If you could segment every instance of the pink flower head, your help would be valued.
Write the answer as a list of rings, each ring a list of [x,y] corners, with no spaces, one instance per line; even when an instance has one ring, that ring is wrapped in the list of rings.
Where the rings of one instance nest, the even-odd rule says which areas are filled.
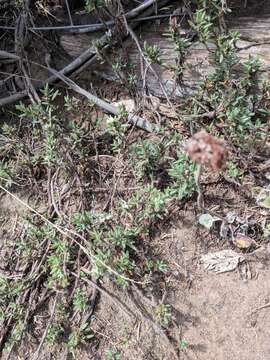
[[[186,150],[190,158],[195,162],[199,164],[208,166],[215,170],[219,170],[223,168],[225,164],[227,157],[227,151],[225,147],[224,142],[216,138],[204,130],[201,130],[192,136],[188,141],[186,145]]]

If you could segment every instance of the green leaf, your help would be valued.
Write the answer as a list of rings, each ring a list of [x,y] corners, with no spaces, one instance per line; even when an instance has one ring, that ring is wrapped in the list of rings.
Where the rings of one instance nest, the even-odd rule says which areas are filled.
[[[198,220],[200,224],[210,230],[212,227],[215,221],[215,219],[209,214],[202,214],[199,218],[199,220]]]
[[[269,209],[270,209],[270,196],[268,196],[263,200],[258,202],[258,204],[262,207]]]
[[[270,209],[270,188],[262,188],[260,192],[257,196],[256,200],[258,205],[267,209]]]
[[[183,350],[187,348],[189,344],[188,343],[186,340],[182,339],[180,342],[179,346],[181,350]]]

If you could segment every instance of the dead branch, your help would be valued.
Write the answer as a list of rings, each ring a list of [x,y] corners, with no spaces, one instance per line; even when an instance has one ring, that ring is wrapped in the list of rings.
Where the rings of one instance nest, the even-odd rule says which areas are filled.
[[[104,295],[119,308],[129,317],[137,318],[136,317],[136,315],[119,299],[114,295],[112,294],[107,290],[100,286],[95,282],[92,280],[87,278],[83,278],[82,280],[89,284],[94,288],[98,290]],[[84,268],[80,269],[88,274],[91,274],[90,271]],[[72,273],[72,275],[74,275],[75,277],[79,276],[75,273]]]
[[[17,55],[3,50],[0,50],[0,57],[1,61],[3,59],[12,59],[18,61],[20,60],[20,56]]]
[[[96,105],[106,111],[114,115],[118,115],[119,113],[119,109],[111,104],[99,98],[82,88],[73,81],[64,75],[51,68],[47,62],[48,69],[56,76],[69,86],[72,89],[78,93],[84,96]],[[144,119],[134,114],[129,114],[128,117],[128,121],[132,124],[137,126],[144,130],[149,132],[153,132],[154,131],[154,127],[151,123]]]
[[[50,26],[39,26],[29,27],[28,30],[33,32],[40,31],[44,32],[51,31],[57,31],[61,32],[74,34],[83,33],[88,33],[100,31],[105,29],[108,27],[115,25],[115,21],[111,20],[112,21],[105,21],[103,25],[103,23],[88,24],[76,25]],[[155,15],[143,17],[140,17],[136,19],[131,19],[128,23],[151,21],[160,19],[169,18],[173,14],[161,14],[159,15]],[[0,30],[15,30],[15,27],[5,26],[0,26]],[[173,17],[183,16],[183,14],[177,14]]]
[[[165,330],[159,323],[157,323],[145,308],[141,302],[141,299],[145,297],[143,295],[138,288],[136,291],[140,293],[140,298],[135,297],[133,290],[132,292],[133,288],[130,292],[130,294],[129,298],[142,318],[151,325],[156,332],[162,336],[164,340],[167,344],[173,355],[176,360],[180,358],[179,357],[174,345],[172,341],[166,332],[166,328]]]
[[[137,16],[144,10],[157,3],[157,0],[147,0],[142,4],[140,5],[136,8],[130,11],[125,15],[127,19],[129,19]],[[162,2],[163,1],[159,1],[160,4],[158,4],[159,8]],[[153,10],[155,10],[154,8]]]
[[[76,70],[76,75],[97,60],[97,52],[92,46],[85,51],[77,58],[62,69],[58,72],[63,75],[72,75]],[[131,18],[135,17],[142,12],[142,16],[150,16],[155,12],[155,8],[150,8],[157,0],[148,0],[148,1],[134,9],[127,14],[127,18]],[[25,90],[1,99],[0,100],[0,106],[8,105],[23,99],[28,95],[28,92]],[[38,86],[37,86],[36,90],[40,90],[47,84],[52,84],[60,78],[56,75],[52,75]],[[105,34],[99,41],[99,46],[102,48],[108,47],[108,43],[112,43],[111,39],[111,35]],[[161,7],[165,5],[170,1],[167,0],[160,0],[157,7]],[[134,28],[139,25],[140,21],[130,24],[131,28]],[[127,35],[123,34],[123,38]],[[114,32],[112,30],[112,35]]]

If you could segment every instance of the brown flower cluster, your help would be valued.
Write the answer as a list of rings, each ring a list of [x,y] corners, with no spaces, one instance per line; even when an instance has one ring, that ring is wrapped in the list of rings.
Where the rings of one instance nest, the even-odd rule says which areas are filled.
[[[199,164],[208,166],[215,170],[219,170],[223,168],[227,159],[228,153],[223,142],[205,131],[206,130],[201,130],[192,136],[190,140],[188,141],[186,146],[186,150],[190,158],[195,162]]]

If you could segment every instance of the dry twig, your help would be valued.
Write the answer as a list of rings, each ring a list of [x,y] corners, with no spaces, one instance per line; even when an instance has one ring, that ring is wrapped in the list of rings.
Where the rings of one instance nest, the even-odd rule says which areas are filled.
[[[107,290],[100,286],[95,282],[92,280],[88,278],[81,279],[90,285],[95,289],[96,289],[101,293],[104,295],[111,301],[119,308],[129,317],[131,317],[135,318],[136,316],[124,303],[113,294],[111,293]],[[91,273],[88,269],[84,268],[80,269],[87,274],[90,275],[91,275]],[[74,275],[75,277],[79,276],[75,273],[72,273],[72,275]]]
[[[56,294],[55,297],[52,308],[50,317],[48,321],[44,332],[42,336],[41,340],[37,349],[32,358],[32,360],[38,360],[40,353],[40,352],[42,348],[48,332],[50,326],[52,322],[55,315],[55,312],[58,298],[58,294]]]
[[[111,104],[110,104],[103,100],[90,93],[84,89],[82,88],[73,81],[64,75],[51,68],[47,62],[48,69],[56,76],[64,82],[72,89],[78,93],[84,96],[96,105],[106,111],[114,115],[118,115],[120,113],[119,112],[118,108]],[[128,117],[128,121],[132,124],[137,126],[148,132],[153,132],[154,128],[155,127],[146,120],[134,114],[129,114]]]
[[[59,71],[60,74],[63,75],[77,74],[94,63],[97,59],[97,53],[92,46],[85,51],[77,58],[70,63]],[[155,10],[151,5],[155,4],[156,0],[149,0],[144,3],[140,5],[126,14],[127,18],[131,18],[135,17],[140,14],[146,17],[152,15]],[[25,90],[1,99],[0,100],[0,106],[8,105],[18,101],[26,97],[28,94],[27,90]],[[111,35],[106,34],[99,39],[99,44],[101,48],[109,47],[107,45],[115,42],[112,41],[114,32],[113,30]],[[40,83],[40,85],[36,87],[36,90],[40,90],[47,84],[52,84],[60,78],[56,75],[52,75],[44,81]],[[158,4],[159,8],[165,5],[170,1],[166,0],[160,0]],[[131,24],[131,28],[135,28],[140,23],[139,21]],[[126,34],[122,34],[124,40],[125,36],[126,38]]]

